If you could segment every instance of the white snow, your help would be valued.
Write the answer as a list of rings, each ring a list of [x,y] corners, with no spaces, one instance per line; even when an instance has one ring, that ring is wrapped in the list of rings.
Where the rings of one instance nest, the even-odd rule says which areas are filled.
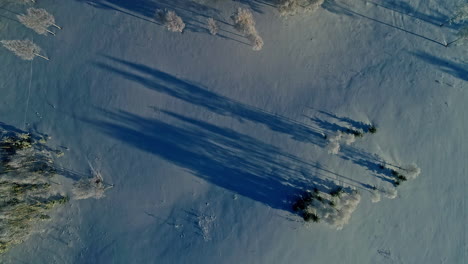
[[[49,225],[28,240],[0,257],[2,263],[308,263],[442,263],[465,263],[467,258],[466,243],[466,156],[468,145],[464,144],[468,123],[466,108],[468,87],[467,40],[461,40],[448,47],[443,45],[457,39],[458,25],[447,23],[463,1],[457,0],[359,1],[327,0],[316,11],[281,17],[271,1],[155,0],[114,1],[108,0],[42,0],[30,6],[46,9],[63,28],[55,37],[38,35],[16,21],[13,13],[0,8],[0,39],[32,39],[50,60],[23,61],[2,47],[0,53],[3,66],[0,70],[0,123],[52,136],[50,144],[69,148],[58,163],[78,176],[89,169],[88,160],[99,169],[107,183],[115,185],[100,199],[71,201],[69,206],[57,211]],[[326,193],[336,186],[352,186],[360,193],[345,205],[338,221],[305,224],[301,217],[290,210],[294,195],[316,186]],[[240,7],[252,10],[255,26],[265,44],[260,51],[253,51],[249,39],[233,27],[231,16]],[[336,155],[329,155],[327,135],[350,128],[365,131],[364,124],[374,124],[378,130],[375,134],[365,133],[349,145],[342,143]],[[172,10],[186,23],[182,34],[171,33],[153,17],[157,9]],[[389,170],[380,169],[379,164],[396,164],[408,180],[394,188]],[[31,5],[7,4],[2,7],[20,15]],[[210,17],[216,20],[220,31],[215,35],[210,34],[205,21]]]

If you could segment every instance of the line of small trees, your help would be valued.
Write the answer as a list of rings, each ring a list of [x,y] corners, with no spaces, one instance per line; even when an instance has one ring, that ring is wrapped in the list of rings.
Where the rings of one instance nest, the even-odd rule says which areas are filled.
[[[263,45],[263,40],[258,33],[255,26],[255,20],[253,19],[253,15],[251,11],[247,9],[242,8],[238,8],[231,17],[234,23],[234,28],[243,34],[251,43],[253,50],[257,51],[262,49]],[[155,15],[155,20],[164,25],[168,31],[182,33],[186,26],[181,17],[177,15],[175,11],[167,10],[157,9]],[[215,35],[219,32],[219,27],[216,22],[213,18],[208,18],[206,22],[207,28],[211,35]]]

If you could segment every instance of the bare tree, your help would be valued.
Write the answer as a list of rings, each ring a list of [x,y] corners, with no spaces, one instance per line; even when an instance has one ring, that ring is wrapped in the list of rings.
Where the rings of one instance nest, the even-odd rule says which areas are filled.
[[[95,170],[89,161],[88,161],[91,171],[93,178],[84,178],[74,183],[72,191],[74,195],[74,199],[80,200],[81,199],[86,199],[90,198],[99,199],[104,197],[105,191],[113,187],[114,186],[104,183],[103,177],[99,171]]]
[[[36,56],[44,59],[49,60],[48,58],[44,56],[39,54],[41,51],[40,47],[38,46],[30,40],[26,39],[27,40],[4,40],[0,41],[6,49],[10,50],[12,52],[19,57],[24,60],[33,60]]]
[[[174,32],[183,32],[184,28],[185,28],[185,24],[180,16],[179,16],[173,11],[164,10],[158,9],[156,12],[155,16],[156,20],[164,24],[169,31]]]
[[[251,43],[253,47],[253,50],[261,50],[264,44],[262,39],[259,35],[255,27],[255,22],[252,14],[248,9],[239,8],[231,17],[234,23],[234,26],[238,31],[243,33]]]
[[[219,29],[219,28],[216,22],[213,18],[208,18],[207,20],[207,24],[210,34],[215,35],[218,33]]]
[[[51,26],[61,29],[62,28],[55,24],[55,20],[54,16],[50,14],[44,9],[28,8],[27,10],[27,14],[17,15],[17,17],[21,23],[27,27],[32,29],[39,34],[43,34],[44,35],[48,33],[55,35],[55,33],[47,29]]]

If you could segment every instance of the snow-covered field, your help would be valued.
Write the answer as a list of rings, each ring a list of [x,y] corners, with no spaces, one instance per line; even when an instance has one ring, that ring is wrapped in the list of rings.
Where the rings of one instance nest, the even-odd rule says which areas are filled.
[[[456,39],[460,24],[438,26],[448,20],[465,1],[459,0],[327,0],[314,12],[281,18],[272,0],[38,0],[34,7],[49,10],[63,30],[53,29],[57,36],[40,35],[16,22],[16,13],[24,13],[28,5],[16,5],[7,0],[0,0],[0,39],[32,39],[50,60],[23,61],[1,47],[0,90],[0,122],[25,130],[50,135],[50,145],[68,147],[64,156],[56,160],[59,165],[81,175],[90,174],[90,165],[102,174],[105,181],[115,186],[101,199],[73,200],[55,212],[51,221],[39,225],[30,239],[0,257],[2,263],[464,263],[468,260],[466,203],[468,146],[464,138],[468,130],[468,41],[460,41],[448,47],[443,44]],[[359,193],[359,201],[347,224],[340,230],[326,222],[307,223],[290,209],[295,198],[306,189],[330,190],[338,186],[353,188]],[[254,51],[247,38],[234,28],[230,17],[240,7],[252,9],[258,33],[265,41],[262,50]],[[378,168],[383,162],[400,166],[415,164],[421,169],[420,176],[400,184],[395,199],[388,199],[396,191],[388,172]],[[342,139],[338,154],[330,154],[329,142],[338,130],[365,129],[369,123],[377,126],[377,134],[366,133],[349,146]],[[169,32],[154,16],[156,9],[175,10],[186,24],[183,33]],[[208,17],[213,17],[220,27],[217,35],[210,35],[206,23]],[[381,199],[375,204],[377,193]]]

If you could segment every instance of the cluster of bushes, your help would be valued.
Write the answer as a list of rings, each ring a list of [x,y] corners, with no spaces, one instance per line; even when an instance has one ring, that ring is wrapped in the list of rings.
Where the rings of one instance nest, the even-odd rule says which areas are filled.
[[[420,169],[415,165],[414,164],[404,167],[406,168],[391,165],[390,164],[391,168],[387,167],[385,164],[381,164],[380,163],[379,168],[387,172],[386,174],[392,177],[394,187],[396,187],[405,182],[409,179],[413,179],[417,177],[420,173]]]
[[[337,131],[334,135],[330,136],[325,135],[325,139],[328,139],[327,150],[329,154],[338,154],[341,146],[340,144],[344,143],[347,145],[349,145],[355,142],[356,138],[359,137],[359,138],[363,137],[365,132],[359,129],[359,130],[354,129],[350,128],[345,129],[347,130],[341,131]],[[374,134],[377,132],[377,128],[373,125],[369,125],[366,132],[369,133]]]
[[[345,224],[349,221],[352,213],[360,202],[360,195],[355,189],[349,189],[345,190],[345,188],[339,186],[327,192],[322,192],[315,188],[311,191],[306,191],[299,196],[297,200],[293,203],[292,210],[301,215],[305,222],[318,222],[323,221],[331,226],[335,227],[337,229],[342,229]]]
[[[258,33],[255,27],[255,23],[252,12],[247,9],[242,8],[238,8],[231,17],[234,23],[234,28],[243,34],[251,43],[254,50],[261,50],[263,46],[263,40]],[[175,11],[170,10],[166,10],[156,9],[155,19],[166,27],[168,31],[182,33],[186,26],[181,17],[177,15]],[[216,22],[213,18],[209,18],[205,21],[207,22],[206,26],[211,35],[215,35],[219,32],[219,27]]]

